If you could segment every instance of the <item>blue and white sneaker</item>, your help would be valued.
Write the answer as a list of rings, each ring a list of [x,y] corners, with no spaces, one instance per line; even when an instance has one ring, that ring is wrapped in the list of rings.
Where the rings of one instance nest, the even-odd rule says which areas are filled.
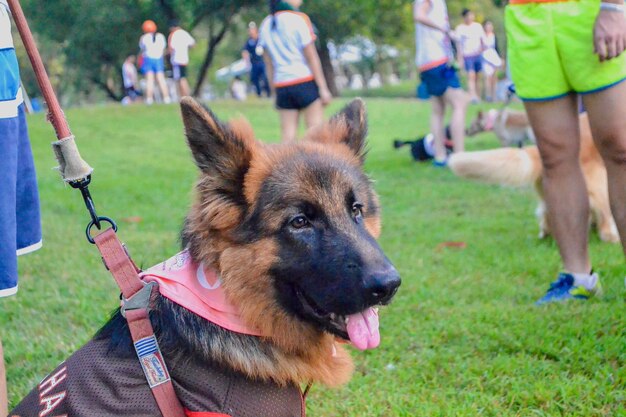
[[[550,287],[545,295],[534,304],[539,305],[554,302],[562,302],[571,299],[587,300],[588,299],[595,296],[600,296],[602,292],[602,287],[596,273],[596,283],[593,289],[590,290],[581,285],[574,285],[574,276],[568,273],[560,273],[556,281],[550,284]]]
[[[443,168],[447,167],[447,159],[441,160],[434,159],[432,162],[432,164],[434,167]]]

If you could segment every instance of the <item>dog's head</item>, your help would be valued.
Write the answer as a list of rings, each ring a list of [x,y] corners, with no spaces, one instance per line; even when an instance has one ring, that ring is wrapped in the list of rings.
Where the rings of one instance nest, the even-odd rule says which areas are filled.
[[[485,132],[492,131],[496,120],[498,115],[498,111],[496,109],[492,109],[486,112],[479,110],[475,118],[465,132],[467,136],[473,136],[479,133]]]
[[[465,134],[468,136],[473,136],[477,134],[485,131],[484,126],[484,114],[482,110],[480,110],[472,121],[469,127],[466,128]]]
[[[282,331],[301,331],[304,326],[309,333],[326,332],[350,341],[359,349],[374,348],[379,342],[377,306],[390,301],[400,284],[399,275],[374,239],[380,234],[380,208],[371,182],[362,170],[365,154],[366,119],[363,101],[354,100],[328,122],[309,131],[304,141],[290,144],[268,145],[256,141],[249,125],[241,120],[226,126],[209,111],[193,100],[185,98],[181,103],[186,135],[195,160],[202,173],[197,186],[198,198],[188,217],[183,237],[193,257],[214,264],[222,275],[223,285],[237,301],[248,318],[261,323],[261,316],[269,316],[271,320],[289,323]],[[280,337],[301,337],[293,334]]]

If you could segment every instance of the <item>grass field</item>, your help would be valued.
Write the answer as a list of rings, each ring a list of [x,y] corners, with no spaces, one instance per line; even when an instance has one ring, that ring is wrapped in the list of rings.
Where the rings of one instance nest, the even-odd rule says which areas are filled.
[[[396,151],[390,146],[393,137],[411,137],[427,131],[428,105],[411,100],[368,99],[371,147],[366,168],[374,179],[383,207],[382,247],[401,272],[403,283],[393,305],[381,311],[382,347],[366,353],[352,352],[358,368],[351,382],[342,389],[330,390],[314,385],[308,400],[308,416],[626,416],[626,334],[624,261],[618,246],[600,242],[594,233],[590,240],[595,269],[601,273],[606,295],[602,299],[536,308],[533,304],[555,277],[560,265],[553,241],[538,241],[534,215],[535,199],[532,191],[469,183],[454,177],[449,171],[411,162],[407,150]],[[88,218],[79,193],[65,186],[51,167],[55,165],[49,143],[55,138],[41,114],[29,119],[40,184],[43,213],[44,249],[22,258],[19,296],[0,300],[0,334],[6,353],[10,401],[13,405],[74,350],[90,338],[117,305],[117,291],[95,248],[83,238]],[[184,142],[177,107],[173,106],[97,107],[66,111],[84,157],[95,169],[91,190],[99,213],[118,220],[120,234],[138,264],[147,268],[177,252],[179,228],[187,209],[196,172]],[[270,103],[257,101],[243,105],[230,102],[214,102],[212,108],[223,118],[245,113],[263,140],[278,137],[278,121]],[[497,147],[495,138],[485,135],[468,141],[470,149]],[[465,241],[467,248],[441,248],[442,241]],[[332,104],[329,113],[341,107],[339,101]]]

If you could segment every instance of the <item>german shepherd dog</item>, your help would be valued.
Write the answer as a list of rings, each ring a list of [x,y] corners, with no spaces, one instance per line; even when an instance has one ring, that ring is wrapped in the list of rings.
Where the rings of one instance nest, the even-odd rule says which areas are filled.
[[[354,367],[343,343],[350,342],[360,349],[376,347],[379,342],[377,306],[389,303],[401,283],[399,275],[376,242],[381,229],[379,201],[363,169],[367,128],[364,103],[355,99],[329,121],[309,131],[302,143],[266,144],[257,141],[249,124],[243,119],[226,125],[188,96],[180,101],[187,140],[201,175],[195,187],[196,197],[182,231],[184,247],[192,261],[212,268],[219,276],[226,300],[236,307],[241,323],[259,331],[260,337],[231,331],[205,319],[162,295],[162,288],[151,301],[150,317],[177,395],[189,415],[277,417],[305,415],[300,384],[321,383],[332,387],[348,382]],[[93,339],[50,374],[12,411],[11,416],[161,416],[136,357],[125,319],[117,312]]]
[[[543,199],[542,177],[543,167],[537,146],[527,146],[520,149],[512,148],[504,148],[491,150],[461,153],[452,155],[448,162],[450,168],[458,176],[496,184],[517,186],[534,185],[540,201],[536,211],[539,222],[539,237],[543,238],[552,234],[548,218],[547,208]],[[615,222],[610,209],[606,168],[600,154],[594,144],[587,115],[582,113],[579,119],[581,136],[580,149],[580,162],[587,187],[590,206],[590,223],[596,226],[601,240],[614,243],[619,242],[619,236]]]

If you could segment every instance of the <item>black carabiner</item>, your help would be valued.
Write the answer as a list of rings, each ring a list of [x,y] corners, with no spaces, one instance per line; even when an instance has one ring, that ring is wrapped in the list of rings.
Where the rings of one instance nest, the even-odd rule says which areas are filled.
[[[91,174],[86,179],[78,181],[72,181],[68,183],[74,188],[79,189],[82,195],[85,205],[89,212],[91,218],[91,222],[95,224],[98,229],[101,229],[100,223],[100,219],[96,211],[94,203],[89,191],[88,186],[91,181]]]
[[[83,180],[73,181],[69,182],[70,186],[76,189],[79,189],[82,195],[85,205],[89,212],[91,219],[87,226],[86,231],[87,240],[94,245],[95,242],[91,235],[91,230],[94,225],[100,231],[102,226],[101,221],[108,222],[112,227],[114,231],[117,231],[117,225],[111,218],[103,216],[98,216],[94,203],[89,191],[88,186],[91,181],[91,174]]]

